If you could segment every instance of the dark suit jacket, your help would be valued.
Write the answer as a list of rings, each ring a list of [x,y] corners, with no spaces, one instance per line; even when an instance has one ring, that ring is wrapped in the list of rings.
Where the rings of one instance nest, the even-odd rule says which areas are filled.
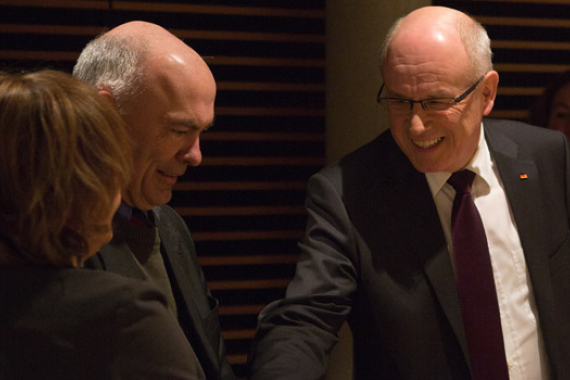
[[[177,306],[179,322],[187,338],[194,350],[209,380],[231,380],[235,378],[230,365],[226,358],[226,352],[219,324],[218,307],[218,302],[211,294],[202,271],[199,267],[193,241],[185,223],[179,215],[169,206],[156,206],[153,210],[161,241],[163,258],[166,265]],[[144,279],[144,276],[132,253],[132,247],[128,245],[124,236],[116,228],[113,240],[101,249],[88,265],[110,271],[134,278]],[[114,223],[126,223],[122,220],[117,220],[118,214]]]
[[[178,325],[166,307],[166,300],[156,287],[149,283],[99,271],[42,267],[0,266],[0,380],[81,380],[123,379],[142,380],[170,379],[189,380],[204,379],[196,357]]]
[[[285,299],[269,305],[261,314],[258,332],[249,363],[254,379],[319,379],[324,374],[328,354],[337,340],[336,333],[347,318],[354,337],[354,379],[470,379],[465,336],[452,264],[435,205],[424,174],[416,171],[387,131],[370,143],[312,177],[308,186],[308,222],[306,235],[300,244],[301,256]],[[485,132],[490,151],[498,167],[517,225],[526,259],[553,378],[570,380],[570,249],[569,226],[570,177],[568,144],[562,134],[510,121],[485,120]],[[519,174],[528,174],[528,179],[522,180]]]

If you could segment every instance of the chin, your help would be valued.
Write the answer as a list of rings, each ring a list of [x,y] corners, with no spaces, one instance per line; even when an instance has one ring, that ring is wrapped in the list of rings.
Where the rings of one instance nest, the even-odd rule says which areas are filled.
[[[149,199],[149,209],[151,209],[157,206],[166,204],[167,203],[171,201],[172,197],[172,193],[170,192],[167,196],[165,195],[161,195],[160,197],[156,197],[152,199]]]
[[[413,162],[412,160],[412,164],[416,170],[422,173],[426,173],[433,172],[437,171],[435,167],[432,165],[427,164],[423,162]]]

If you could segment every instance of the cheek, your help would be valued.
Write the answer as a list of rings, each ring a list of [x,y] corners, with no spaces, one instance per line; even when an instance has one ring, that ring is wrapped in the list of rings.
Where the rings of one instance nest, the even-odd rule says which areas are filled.
[[[407,136],[405,123],[400,122],[396,122],[390,121],[390,131],[394,139],[399,147],[404,151],[406,151],[406,143],[409,139]]]
[[[162,145],[155,144],[154,146],[147,146],[146,149],[141,147],[135,151],[135,170],[139,175],[143,175],[154,168],[157,165],[168,160],[168,156],[166,150],[161,148]]]
[[[477,126],[476,128],[459,125],[455,130],[448,132],[452,136],[453,148],[454,155],[464,164],[467,164],[473,156],[479,144],[480,132],[480,128]]]
[[[389,123],[389,127],[395,139],[398,135],[400,137],[406,134],[407,126],[405,122],[399,117],[388,116]]]
[[[171,134],[169,135],[162,135],[158,137],[149,144],[147,146],[147,154],[150,158],[152,160],[156,162],[164,162],[176,156],[176,154],[182,147],[184,143],[184,140],[175,136]]]
[[[455,118],[455,123],[448,123],[448,130],[458,136],[465,140],[466,143],[470,143],[472,139],[478,140],[479,135],[481,126],[482,115],[477,113],[470,109],[466,109],[459,117]]]

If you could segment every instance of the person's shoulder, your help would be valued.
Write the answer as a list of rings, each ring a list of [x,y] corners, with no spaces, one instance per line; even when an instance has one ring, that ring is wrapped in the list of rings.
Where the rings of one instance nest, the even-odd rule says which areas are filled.
[[[143,293],[147,297],[161,299],[162,296],[158,288],[150,282],[127,277],[111,272],[94,269],[89,269],[78,268],[74,269],[68,269],[59,271],[58,276],[61,282],[65,284],[70,290],[72,286],[85,299],[100,300],[113,300],[118,303],[128,301],[135,298],[140,298]]]
[[[503,119],[484,119],[483,124],[484,122],[485,133],[493,136],[496,134],[503,134],[516,141],[534,143],[538,142],[542,143],[549,140],[558,141],[564,136],[561,132],[552,130],[545,128],[532,125],[519,121]]]
[[[486,138],[489,148],[492,154],[505,154],[510,156],[537,162],[542,162],[546,165],[562,162],[567,154],[568,144],[565,136],[561,132],[527,124],[522,122],[506,120],[496,120],[490,119],[484,121],[484,125]]]
[[[392,136],[390,130],[386,130],[374,139],[348,154],[339,160],[330,164],[325,167],[315,175],[316,177],[323,176],[334,181],[342,180],[344,182],[358,182],[358,186],[364,185],[360,181],[372,181],[376,178],[383,176],[391,177],[397,171],[411,167],[408,160],[399,148]]]
[[[185,220],[171,207],[167,205],[160,205],[153,208],[152,211],[154,215],[155,223],[159,230],[160,236],[162,240],[185,240],[185,245],[193,244],[191,234]]]
[[[362,163],[370,162],[370,159],[376,158],[380,155],[388,154],[394,146],[396,146],[391,134],[390,130],[386,130],[370,141],[350,152],[338,159],[325,166],[321,171],[335,170],[338,167],[345,167],[353,165],[359,165]]]
[[[119,310],[149,303],[159,303],[166,304],[164,297],[157,287],[150,282],[124,277],[117,274],[93,269],[73,268],[29,267],[13,268],[2,272],[7,275],[2,277],[2,282],[12,279],[12,293],[15,286],[23,290],[19,293],[21,299],[13,303],[34,302],[36,312],[39,311],[52,321],[57,320],[57,315],[65,312],[70,319],[63,324],[68,327],[76,323],[102,323]],[[6,294],[1,292],[3,300]],[[85,314],[86,310],[90,310],[89,314]],[[11,292],[6,288],[7,293]]]
[[[145,281],[130,278],[111,272],[99,270],[94,270],[82,268],[69,268],[67,269],[63,269],[59,271],[59,276],[67,279],[70,281],[75,281],[87,283],[100,282],[104,282],[110,286],[117,286],[125,284],[133,284],[144,283]]]

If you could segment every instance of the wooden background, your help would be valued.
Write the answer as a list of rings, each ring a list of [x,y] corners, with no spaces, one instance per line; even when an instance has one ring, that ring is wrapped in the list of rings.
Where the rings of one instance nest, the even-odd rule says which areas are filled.
[[[570,0],[506,0],[501,1],[485,0],[434,0],[432,4],[446,6],[463,11],[473,16],[485,26],[492,41],[493,58],[495,69],[499,72],[500,78],[498,97],[491,117],[526,120],[529,106],[542,91],[544,86],[552,79],[553,75],[570,69]]]
[[[189,169],[177,186],[171,204],[186,220],[196,242],[201,264],[214,294],[220,301],[221,322],[230,360],[238,377],[245,377],[245,364],[250,341],[255,332],[257,315],[265,304],[283,296],[297,260],[297,241],[303,232],[305,222],[304,199],[306,179],[325,164],[325,0],[198,0],[192,1],[0,0],[0,69],[24,70],[48,67],[70,72],[79,53],[87,42],[102,32],[124,22],[138,19],[158,23],[183,39],[207,60],[218,83],[215,127],[203,135],[202,149],[204,158],[201,166]],[[500,73],[499,95],[492,116],[525,120],[529,106],[553,74],[570,68],[570,1],[524,1],[433,1],[468,12],[485,25],[493,42],[495,67]]]
[[[324,1],[284,0],[230,0],[165,2],[161,1],[46,0],[36,1],[0,1],[0,69],[34,69],[47,67],[70,72],[79,53],[87,42],[105,30],[127,21],[141,19],[162,25],[184,40],[206,59],[217,81],[216,118],[214,128],[204,134],[202,142],[203,162],[201,166],[189,169],[177,186],[171,204],[186,220],[195,240],[200,261],[213,293],[220,301],[221,322],[230,360],[238,376],[244,377],[249,342],[255,333],[257,315],[265,304],[283,296],[297,259],[296,243],[303,231],[305,222],[304,193],[306,180],[324,164],[324,74],[325,24]]]

